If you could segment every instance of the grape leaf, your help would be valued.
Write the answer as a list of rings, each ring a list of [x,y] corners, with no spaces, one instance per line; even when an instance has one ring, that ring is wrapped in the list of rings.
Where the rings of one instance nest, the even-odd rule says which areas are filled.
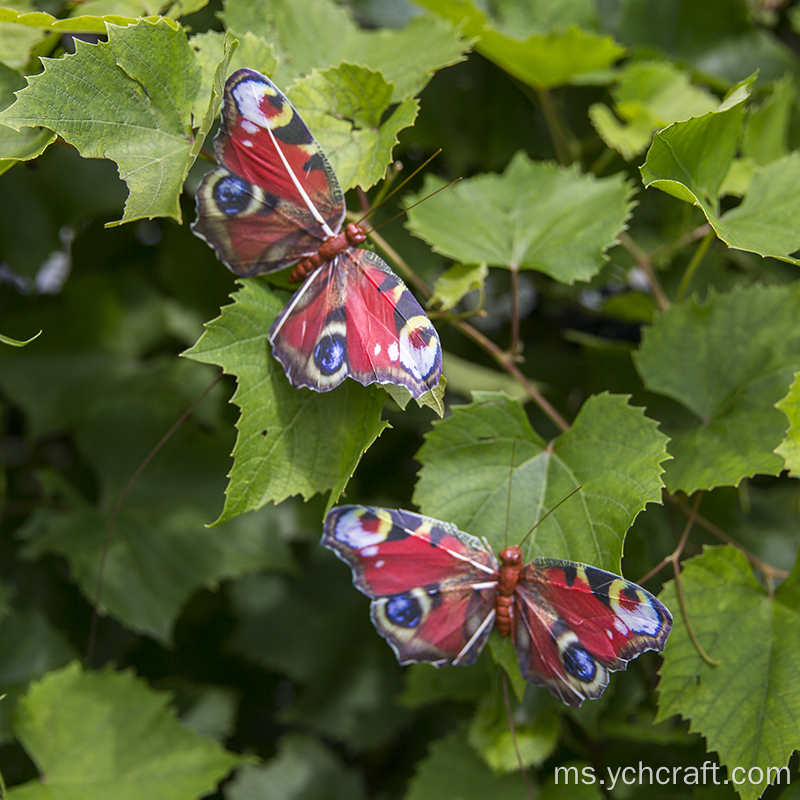
[[[379,71],[392,86],[392,103],[400,102],[420,92],[434,72],[462,60],[467,45],[461,42],[452,26],[434,18],[417,17],[403,30],[366,31],[357,26],[346,11],[329,0],[274,0],[266,6],[259,0],[228,0],[222,18],[228,29],[237,35],[246,31],[262,37],[274,45],[281,63],[272,77],[281,88],[290,87],[297,78],[314,70],[337,66],[343,61],[363,65]]]
[[[26,128],[16,131],[4,125],[0,125],[0,175],[13,166],[17,161],[34,159],[55,139],[55,134],[47,128]],[[11,105],[15,100],[14,92],[24,88],[26,84],[25,80],[21,74],[7,67],[0,62],[0,111]]]
[[[196,360],[221,366],[226,373],[236,375],[238,384],[233,400],[243,411],[237,425],[239,433],[233,453],[234,463],[226,493],[226,502],[217,524],[270,502],[278,503],[295,493],[307,498],[330,489],[329,507],[335,503],[363,454],[386,426],[380,416],[387,394],[377,386],[363,387],[349,379],[331,392],[319,393],[306,389],[295,389],[289,383],[280,364],[273,358],[267,338],[271,323],[288,298],[279,299],[262,280],[241,280],[242,287],[234,296],[234,303],[223,308],[221,316],[207,324],[205,333],[185,355]]]
[[[719,189],[729,169],[735,153],[745,112],[744,103],[749,93],[752,78],[731,92],[717,108],[701,116],[674,123],[656,134],[640,172],[645,186],[654,186],[686,202],[699,206],[716,230],[719,226],[718,209]]]
[[[687,612],[696,636],[710,657],[719,661],[719,666],[711,667],[700,658],[683,625],[677,623],[666,645],[659,687],[659,721],[678,713],[690,721],[690,731],[700,733],[706,738],[709,750],[716,752],[743,800],[755,800],[778,775],[776,769],[786,765],[794,749],[800,746],[800,678],[796,666],[796,655],[800,650],[800,591],[797,565],[786,582],[771,594],[755,578],[743,554],[729,546],[706,548],[702,555],[683,563],[682,582]],[[671,581],[659,597],[669,607],[678,608],[676,585]],[[772,767],[771,779],[766,773]]]
[[[110,668],[98,673],[84,673],[77,661],[32,685],[26,697],[20,701],[16,729],[17,737],[44,777],[15,788],[8,794],[16,800],[69,800],[80,797],[84,800],[139,800],[143,797],[164,800],[203,796],[211,792],[232,768],[249,760],[223,749],[215,743],[198,737],[177,721],[167,694],[154,692],[131,673],[117,673]]]
[[[618,150],[627,161],[642,152],[650,143],[654,132],[676,121],[683,120],[709,112],[718,105],[716,98],[706,90],[692,84],[688,73],[666,62],[648,61],[632,63],[619,73],[617,84],[612,88],[613,108],[620,121],[605,104],[598,103],[590,107],[590,117],[596,129],[608,146]]]
[[[153,23],[159,20],[159,16],[142,17],[113,14],[103,15],[89,15],[83,14],[61,19],[55,17],[49,13],[38,11],[26,12],[4,7],[0,11],[0,23],[8,23],[62,33],[68,33],[106,34],[106,23],[122,26],[135,25],[141,18]],[[178,24],[170,22],[172,30],[178,30]]]
[[[429,301],[429,305],[434,308],[446,310],[453,308],[469,293],[475,290],[482,289],[488,274],[488,268],[486,264],[455,264],[449,268],[441,275],[436,280],[433,293]]]
[[[448,389],[461,395],[468,399],[473,391],[486,392],[501,392],[518,402],[524,404],[531,399],[525,388],[521,386],[518,381],[507,373],[478,364],[473,361],[460,358],[450,353],[446,353],[443,358],[443,368],[448,384]]]
[[[361,800],[367,796],[362,777],[352,769],[348,769],[336,755],[317,738],[308,735],[289,733],[279,741],[277,755],[262,766],[245,766],[226,788],[226,800]]]
[[[746,289],[736,288],[724,296],[711,292],[703,305],[692,299],[674,306],[657,317],[652,327],[645,330],[641,347],[632,357],[647,389],[674,399],[691,411],[693,419],[663,422],[664,431],[672,437],[668,450],[675,459],[666,465],[665,481],[670,491],[682,490],[688,493],[727,484],[736,485],[745,477],[760,473],[778,475],[783,468],[783,459],[773,451],[782,441],[787,424],[785,415],[775,407],[791,383],[793,373],[800,370],[800,294],[794,285],[773,288],[755,285]]]
[[[535,269],[566,283],[589,279],[598,272],[606,260],[605,252],[615,244],[618,233],[624,229],[632,207],[630,185],[619,175],[601,179],[582,175],[575,168],[562,168],[552,164],[531,161],[524,153],[518,152],[502,175],[487,174],[464,180],[409,210],[408,227],[440,253],[462,263]],[[420,195],[405,198],[406,208],[444,185],[441,180],[428,175]]]
[[[526,767],[539,766],[552,754],[558,744],[561,725],[561,714],[550,706],[530,719],[516,721],[513,734],[509,727],[509,720],[506,705],[500,692],[494,691],[485,695],[479,704],[471,722],[468,734],[469,743],[478,751],[495,773],[517,772],[519,768],[517,753]]]
[[[497,776],[490,769],[468,744],[464,732],[457,731],[430,743],[427,757],[418,764],[416,772],[404,800],[435,800],[441,798],[457,798],[461,800],[508,800],[508,798],[525,796],[525,785],[520,773]]]
[[[381,74],[353,64],[343,64],[339,67],[321,72],[316,70],[292,88],[290,99],[325,151],[344,191],[357,185],[367,189],[383,178],[400,130],[412,126],[417,113],[419,104],[413,99],[405,100],[389,113],[393,87],[386,82]]]
[[[17,697],[24,693],[32,680],[40,678],[44,673],[62,666],[78,655],[59,630],[53,627],[46,617],[38,612],[19,612],[0,620],[0,652],[4,653],[0,664],[0,718],[0,742],[7,743],[13,738],[12,725]]]
[[[129,628],[146,634],[164,643],[170,643],[174,623],[192,593],[203,587],[216,588],[221,580],[262,568],[285,569],[291,564],[286,544],[278,537],[273,525],[265,525],[263,519],[247,518],[233,520],[220,530],[207,528],[204,524],[209,517],[203,507],[193,508],[178,494],[173,500],[176,506],[171,512],[156,503],[146,504],[141,500],[129,499],[116,519],[112,532],[103,577],[102,612],[111,614]],[[30,518],[17,534],[26,544],[21,555],[28,559],[36,559],[47,553],[60,554],[69,563],[72,574],[89,602],[94,602],[109,513],[92,508],[65,513],[41,510]]]
[[[20,68],[25,66],[37,44],[41,43],[46,34],[40,30],[15,23],[18,16],[38,12],[31,0],[4,0],[3,7],[0,11],[0,51],[2,63],[8,67]]]
[[[212,94],[217,76],[227,48],[232,49],[227,69],[228,74],[245,67],[253,69],[267,75],[271,75],[277,67],[277,60],[272,45],[261,38],[249,33],[239,34],[235,39],[228,33],[221,33],[217,31],[207,31],[190,38],[190,45],[196,53],[202,76],[199,90],[195,98],[192,112],[195,119],[200,119],[209,111],[215,117],[219,112],[219,106],[216,101],[212,105]],[[223,85],[227,75],[221,75]]]
[[[417,457],[423,466],[413,499],[427,515],[450,522],[475,536],[485,536],[497,552],[508,543],[520,542],[540,517],[579,486],[578,495],[566,501],[539,526],[526,545],[526,560],[536,556],[566,558],[618,572],[625,532],[646,502],[660,502],[662,462],[666,457],[666,438],[658,432],[654,422],[644,417],[642,410],[628,406],[625,397],[604,394],[587,399],[570,430],[547,445],[532,429],[521,406],[503,395],[475,393],[473,404],[453,407],[452,417],[435,423]]]
[[[108,43],[90,44],[77,40],[75,54],[56,59],[43,59],[44,71],[28,78],[28,87],[19,93],[17,102],[0,114],[0,123],[16,129],[40,125],[51,129],[89,158],[111,158],[130,191],[122,221],[164,215],[181,221],[179,200],[195,149],[191,115],[194,98],[199,89],[200,71],[183,29],[163,19],[155,23],[140,20],[136,25],[124,28],[108,25]]]
[[[41,335],[41,330],[38,333],[26,340],[17,340],[6,336],[0,333],[0,343],[16,347],[23,347],[29,344]]]
[[[786,396],[776,403],[776,407],[785,413],[790,423],[785,437],[775,450],[777,454],[784,458],[785,465],[791,475],[797,476],[800,472],[800,373],[795,373],[793,381]]]
[[[474,49],[515,77],[533,87],[544,89],[582,80],[591,80],[590,75],[605,69],[624,54],[625,50],[610,37],[602,37],[588,33],[573,25],[563,31],[549,31],[543,34],[532,35],[522,42],[514,29],[514,35],[506,35],[469,0],[416,0],[422,5],[458,25],[467,36],[479,38]],[[598,82],[605,82],[607,78],[598,78]]]
[[[789,255],[800,249],[800,239],[795,222],[800,211],[800,157],[796,154],[788,154],[756,169],[741,205],[720,215],[719,198],[726,188],[722,183],[730,171],[744,120],[744,103],[752,78],[735,87],[718,109],[686,121],[676,123],[657,133],[641,171],[645,186],[654,186],[682,200],[700,207],[719,238],[730,247],[780,259],[795,264],[800,262]],[[774,152],[781,146],[779,141],[761,151],[749,147],[761,159],[767,158],[766,152]]]

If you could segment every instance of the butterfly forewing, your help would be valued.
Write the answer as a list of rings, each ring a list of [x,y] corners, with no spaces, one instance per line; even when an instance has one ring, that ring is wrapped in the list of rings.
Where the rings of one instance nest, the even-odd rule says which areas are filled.
[[[298,291],[273,324],[270,335],[275,356],[282,364],[291,383],[323,391],[335,388],[347,375],[366,385],[375,382],[402,385],[416,398],[438,385],[441,369],[441,347],[437,333],[417,301],[402,282],[376,254],[361,249],[350,250],[318,269]]]
[[[283,94],[268,78],[253,70],[243,69],[233,74],[226,83],[220,129],[215,139],[215,149],[219,166],[206,175],[198,190],[198,218],[192,229],[213,247],[222,261],[237,274],[248,276],[275,271],[317,251],[323,240],[338,231],[345,214],[343,193],[327,158],[299,115]]]
[[[354,584],[372,600],[371,616],[378,630],[391,644],[401,663],[427,661],[437,665],[474,662],[491,630],[495,600],[496,560],[478,539],[442,523],[410,512],[357,506],[334,508],[327,516],[322,544],[335,552],[352,567]]]
[[[586,565],[554,559],[536,559],[524,567],[515,595],[515,604],[518,614],[516,647],[523,675],[529,680],[545,685],[554,694],[571,705],[579,705],[584,699],[600,697],[608,682],[608,673],[625,668],[628,661],[646,651],[663,649],[672,624],[671,613],[649,592],[619,576]]]

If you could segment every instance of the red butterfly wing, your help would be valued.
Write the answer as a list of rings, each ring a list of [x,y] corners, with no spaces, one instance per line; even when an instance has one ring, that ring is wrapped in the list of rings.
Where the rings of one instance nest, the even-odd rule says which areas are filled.
[[[327,158],[299,115],[283,94],[268,78],[253,70],[243,69],[233,74],[226,83],[221,125],[214,142],[219,166],[206,175],[197,191],[198,217],[191,229],[215,249],[219,258],[236,274],[247,276],[275,271],[317,251],[322,241],[338,231],[345,214],[343,193]]]
[[[587,698],[598,698],[608,684],[608,672],[625,669],[627,662],[648,650],[662,650],[672,626],[671,614],[662,603],[647,591],[619,576],[585,565],[554,559],[536,559],[524,567],[514,596],[517,619],[515,644],[523,675],[528,680],[542,684],[565,703],[578,706]]]
[[[372,599],[371,617],[380,634],[389,641],[401,664],[413,662],[429,662],[436,665],[473,663],[484,645],[493,624],[496,587],[496,559],[479,540],[449,525],[406,511],[356,506],[345,506],[332,509],[326,518],[322,545],[332,550],[352,567],[354,585]]]
[[[376,254],[369,251],[349,249],[340,256],[320,267],[298,291],[274,322],[269,337],[275,356],[283,366],[292,385],[322,391],[332,389],[349,376],[365,385],[375,382],[402,385],[416,398],[438,385],[441,372],[441,347],[438,335],[422,309],[403,283]]]

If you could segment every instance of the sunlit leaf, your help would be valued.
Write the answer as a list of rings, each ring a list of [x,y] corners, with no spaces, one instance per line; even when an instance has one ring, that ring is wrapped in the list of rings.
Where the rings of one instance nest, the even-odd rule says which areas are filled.
[[[222,366],[225,372],[237,376],[237,389],[233,399],[242,411],[237,427],[239,432],[233,453],[234,461],[220,522],[273,501],[277,503],[295,494],[308,498],[320,492],[331,491],[330,506],[339,497],[364,452],[387,425],[380,418],[386,395],[381,388],[359,386],[349,379],[331,392],[321,393],[292,388],[280,364],[273,358],[267,337],[270,326],[287,298],[280,299],[261,280],[242,280],[242,287],[234,296],[234,303],[223,308],[221,316],[209,323],[203,336],[185,355],[196,360]]]
[[[439,252],[459,262],[538,270],[566,283],[589,279],[599,271],[606,259],[606,251],[615,244],[617,234],[624,229],[631,209],[630,187],[621,175],[601,179],[582,175],[578,170],[530,160],[520,151],[501,175],[487,174],[464,180],[432,197],[409,211],[409,228]],[[441,187],[443,181],[429,176],[420,195],[405,198],[406,207]]]
[[[200,71],[183,30],[161,19],[156,24],[143,20],[128,28],[109,26],[109,42],[96,44],[76,43],[76,54],[56,59],[43,59],[44,71],[28,79],[29,83],[12,106],[0,114],[0,123],[16,129],[34,126],[48,127],[88,158],[109,158],[116,162],[130,192],[122,221],[165,215],[181,220],[179,200],[184,181],[193,160],[192,106],[199,87]]]
[[[521,542],[542,515],[579,487],[578,493],[563,503],[535,531],[525,546],[526,560],[536,556],[566,558],[618,572],[624,533],[647,502],[659,502],[666,438],[656,430],[655,424],[620,396],[602,395],[588,399],[569,431],[558,437],[549,447],[532,430],[521,406],[502,395],[477,394],[472,405],[454,407],[451,417],[435,424],[417,458],[423,464],[414,498],[424,514],[447,521],[476,536],[485,536],[497,552],[508,543]]]

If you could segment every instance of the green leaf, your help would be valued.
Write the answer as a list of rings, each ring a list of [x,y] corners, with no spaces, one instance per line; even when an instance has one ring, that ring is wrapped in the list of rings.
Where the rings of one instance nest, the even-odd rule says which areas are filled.
[[[775,448],[775,452],[784,459],[786,469],[794,476],[800,475],[800,373],[795,373],[793,381],[786,396],[776,403],[776,407],[785,413],[789,420],[789,427],[782,442]]]
[[[291,387],[280,364],[273,358],[267,336],[272,321],[280,311],[286,299],[279,299],[264,282],[255,279],[241,281],[242,288],[234,295],[234,303],[223,308],[221,316],[207,324],[206,331],[196,345],[184,354],[192,359],[221,366],[226,373],[237,376],[237,389],[233,399],[242,411],[237,427],[239,432],[233,453],[234,461],[224,507],[217,523],[296,494],[308,499],[315,494],[331,490],[329,508],[337,500],[365,451],[388,424],[380,420],[386,394],[378,387],[362,387],[349,379],[331,392],[321,393]]]
[[[34,684],[20,704],[16,727],[17,737],[44,777],[14,788],[9,795],[16,800],[30,800],[34,798],[100,800],[139,800],[143,797],[161,800],[178,800],[210,794],[232,768],[248,760],[195,735],[177,721],[166,694],[154,692],[130,672],[118,673],[110,669],[97,673],[84,673],[77,662]]]
[[[358,800],[367,797],[363,781],[355,771],[348,769],[336,755],[317,738],[303,734],[288,734],[279,741],[278,752],[269,762],[261,766],[245,766],[226,788],[225,797],[229,800]]]
[[[141,17],[135,16],[124,16],[115,14],[103,15],[80,15],[59,19],[48,13],[39,11],[31,12],[21,12],[11,8],[0,8],[0,23],[8,23],[62,33],[90,33],[106,35],[106,23],[120,26],[135,25]],[[148,22],[155,22],[160,18],[156,16],[144,17]],[[177,30],[179,26],[175,23],[170,23],[173,30]]]
[[[790,154],[791,150],[788,140],[791,111],[795,94],[795,88],[792,75],[787,73],[784,78],[773,83],[771,94],[757,107],[749,109],[742,136],[742,154],[757,164],[762,166]]]
[[[711,751],[716,751],[743,800],[756,800],[779,774],[774,771],[767,781],[767,770],[785,766],[794,749],[800,746],[800,678],[795,664],[800,647],[800,599],[797,567],[775,594],[768,593],[754,577],[745,557],[733,547],[705,548],[703,555],[684,563],[681,577],[687,612],[697,638],[710,657],[720,662],[713,668],[701,659],[682,624],[677,623],[666,645],[659,689],[659,721],[678,713],[690,721],[690,731],[703,734]],[[669,607],[679,607],[675,582],[670,582],[659,597]]]
[[[709,92],[691,83],[689,74],[668,63],[653,61],[631,63],[619,74],[618,82],[612,90],[614,112],[623,122],[619,122],[608,107],[600,103],[590,106],[590,117],[597,130],[608,146],[618,150],[627,161],[642,152],[650,143],[654,132],[672,123],[709,112],[718,105],[717,99]]]
[[[787,424],[785,415],[774,407],[788,389],[794,372],[800,370],[800,292],[792,285],[771,288],[755,285],[747,289],[737,288],[724,296],[710,291],[707,303],[701,304],[692,298],[657,316],[652,328],[645,330],[641,347],[632,358],[647,388],[677,401],[691,411],[693,418],[663,421],[664,430],[673,438],[668,448],[674,459],[666,465],[665,480],[670,491],[682,490],[687,493],[723,485],[738,485],[742,478],[758,473],[778,475],[783,468],[783,459],[773,451],[782,441]]]
[[[39,678],[47,672],[62,666],[78,655],[61,632],[54,627],[42,613],[29,611],[16,613],[0,620],[0,651],[4,654],[0,667],[0,742],[9,742],[13,737],[12,726],[17,698],[26,691],[31,681]]]
[[[248,517],[231,521],[222,528],[209,529],[204,524],[208,517],[205,511],[177,501],[182,498],[178,494],[175,511],[170,512],[157,504],[147,505],[130,500],[123,507],[109,536],[109,547],[104,567],[101,611],[112,615],[127,627],[165,643],[170,643],[175,622],[191,594],[202,588],[216,588],[222,580],[263,568],[287,569],[291,563],[286,544],[279,537],[273,525],[265,525],[265,520]],[[93,508],[64,513],[41,510],[32,516],[17,535],[26,542],[22,557],[34,560],[48,553],[60,554],[69,563],[71,572],[89,602],[94,603],[109,517],[108,513]]]
[[[461,42],[451,26],[433,18],[417,17],[403,30],[366,31],[356,25],[346,11],[329,0],[275,0],[266,6],[259,0],[228,0],[222,17],[228,29],[237,35],[248,31],[274,44],[280,59],[280,66],[272,77],[280,87],[286,89],[299,77],[317,69],[336,67],[342,62],[364,65],[381,73],[393,85],[392,102],[400,102],[420,92],[435,71],[460,61],[467,46]]]
[[[417,114],[419,104],[413,99],[405,100],[389,113],[388,109],[392,101],[392,85],[386,82],[381,74],[353,64],[343,64],[339,67],[322,72],[316,71],[293,87],[290,99],[325,151],[344,191],[358,185],[367,189],[382,179],[390,162],[399,131],[412,125]]]
[[[29,60],[32,51],[39,42],[40,44],[46,35],[41,30],[18,24],[17,21],[20,15],[34,14],[38,13],[31,0],[5,0],[0,11],[0,60],[6,67],[24,67]]]
[[[226,78],[229,70],[232,58],[238,47],[238,40],[230,39],[227,34],[220,40],[221,48],[218,52],[219,58],[213,63],[209,64],[207,60],[199,61],[203,78],[209,78],[202,82],[200,91],[196,95],[192,110],[192,117],[200,122],[191,152],[192,163],[196,159],[204,144],[206,138],[214,123],[219,112],[223,97]],[[208,56],[208,48],[203,53]]]
[[[482,289],[488,274],[487,264],[481,264],[456,264],[447,269],[435,282],[433,293],[429,301],[429,305],[434,308],[446,310],[450,309],[457,305],[466,295],[475,290]]]
[[[554,708],[548,708],[531,720],[515,719],[513,736],[510,728],[506,706],[501,692],[495,691],[484,696],[471,722],[468,736],[469,742],[481,755],[495,773],[517,772],[519,768],[517,749],[524,765],[539,767],[552,754],[558,743],[560,731],[560,715]]]
[[[41,335],[42,331],[39,331],[38,333],[26,340],[22,341],[11,338],[0,334],[0,342],[11,346],[18,347],[23,347],[29,344],[36,339]]]
[[[477,51],[516,78],[538,89],[546,89],[587,78],[591,74],[605,69],[624,54],[625,50],[610,37],[602,37],[588,33],[573,25],[564,31],[553,31],[520,40],[516,26],[511,36],[503,32],[468,0],[416,0],[422,5],[459,26],[467,36],[480,38],[474,47]]]
[[[719,190],[733,160],[740,134],[745,111],[744,102],[748,96],[750,80],[739,87],[716,109],[701,116],[674,123],[656,134],[644,164],[640,169],[645,186],[654,186],[686,202],[699,206],[716,230],[719,226],[718,205]]]
[[[512,160],[503,175],[488,174],[465,180],[410,210],[408,227],[440,253],[467,264],[486,263],[490,266],[516,267],[541,271],[564,283],[590,279],[599,271],[606,259],[606,251],[615,244],[618,233],[624,230],[632,205],[630,199],[631,189],[621,175],[600,179],[580,174],[576,168],[562,168],[552,164],[532,161],[521,151]],[[429,176],[420,195],[405,198],[406,208],[443,185],[443,181]]]
[[[404,800],[433,800],[437,798],[457,798],[461,800],[504,800],[525,796],[525,786],[520,773],[496,776],[468,744],[462,730],[430,743],[427,757],[419,763]]]
[[[739,206],[724,214],[715,228],[720,238],[730,247],[780,259],[795,264],[800,264],[799,260],[788,255],[800,249],[800,233],[797,228],[796,222],[800,209],[800,155],[795,153],[773,161],[764,167],[756,168],[747,193]]]
[[[515,401],[524,404],[532,399],[525,388],[520,385],[518,381],[507,373],[481,365],[469,360],[460,358],[448,352],[443,355],[443,369],[446,377],[449,390],[461,394],[464,398],[469,398],[472,392],[502,392]]]
[[[570,429],[548,445],[533,432],[521,406],[502,395],[476,394],[473,404],[453,407],[452,417],[435,423],[418,455],[422,468],[413,499],[427,515],[450,522],[473,535],[486,537],[496,552],[507,544],[521,541],[545,513],[579,487],[577,495],[567,500],[538,526],[526,545],[526,557],[543,556],[575,560],[618,572],[625,532],[646,502],[660,502],[662,462],[666,457],[666,438],[656,430],[655,423],[643,416],[642,410],[627,405],[626,398],[607,394],[588,398]]]
[[[0,124],[0,175],[19,161],[29,160],[39,156],[55,138],[55,134],[50,130],[43,128],[24,128],[18,131]],[[11,105],[15,100],[14,92],[24,88],[26,83],[22,75],[0,63],[0,111]]]
[[[30,77],[28,87],[19,93],[16,104],[0,113],[0,123],[16,129],[38,125],[50,128],[87,158],[109,158],[116,161],[121,178],[127,182],[130,192],[122,222],[165,215],[181,221],[179,200],[186,175],[193,161],[192,106],[199,87],[200,71],[182,28],[175,30],[174,24],[162,19],[155,24],[143,20],[128,28],[108,25],[109,42],[91,45],[76,40],[76,53],[59,59],[43,59],[44,72]]]
[[[753,153],[747,163],[770,162],[753,173],[752,181],[731,178],[731,168],[736,165],[733,159],[742,125],[744,111],[743,104],[751,78],[732,92],[719,109],[684,122],[675,124],[657,134],[641,172],[646,186],[653,185],[674,196],[700,207],[719,238],[730,247],[776,258],[796,264],[800,262],[789,255],[800,248],[800,236],[797,232],[795,221],[800,210],[800,158],[794,153],[769,161],[786,147],[786,123],[780,124],[780,117],[787,114],[784,101],[775,113],[778,119],[769,126],[777,133],[764,142],[763,149],[752,143],[760,138],[761,123],[756,120],[748,131],[748,150]],[[719,197],[726,192],[742,192],[748,190],[741,205],[719,216]]]
[[[190,38],[190,44],[197,55],[197,60],[201,70],[200,88],[196,97],[192,112],[195,119],[201,119],[209,108],[213,108],[214,118],[219,112],[221,94],[212,102],[212,92],[220,75],[223,87],[227,74],[220,74],[222,64],[229,50],[227,69],[228,74],[245,67],[270,75],[275,71],[278,62],[272,45],[263,39],[250,33],[239,34],[234,40],[230,33],[221,33],[217,31],[207,31]],[[203,139],[198,132],[198,138],[202,144]]]

